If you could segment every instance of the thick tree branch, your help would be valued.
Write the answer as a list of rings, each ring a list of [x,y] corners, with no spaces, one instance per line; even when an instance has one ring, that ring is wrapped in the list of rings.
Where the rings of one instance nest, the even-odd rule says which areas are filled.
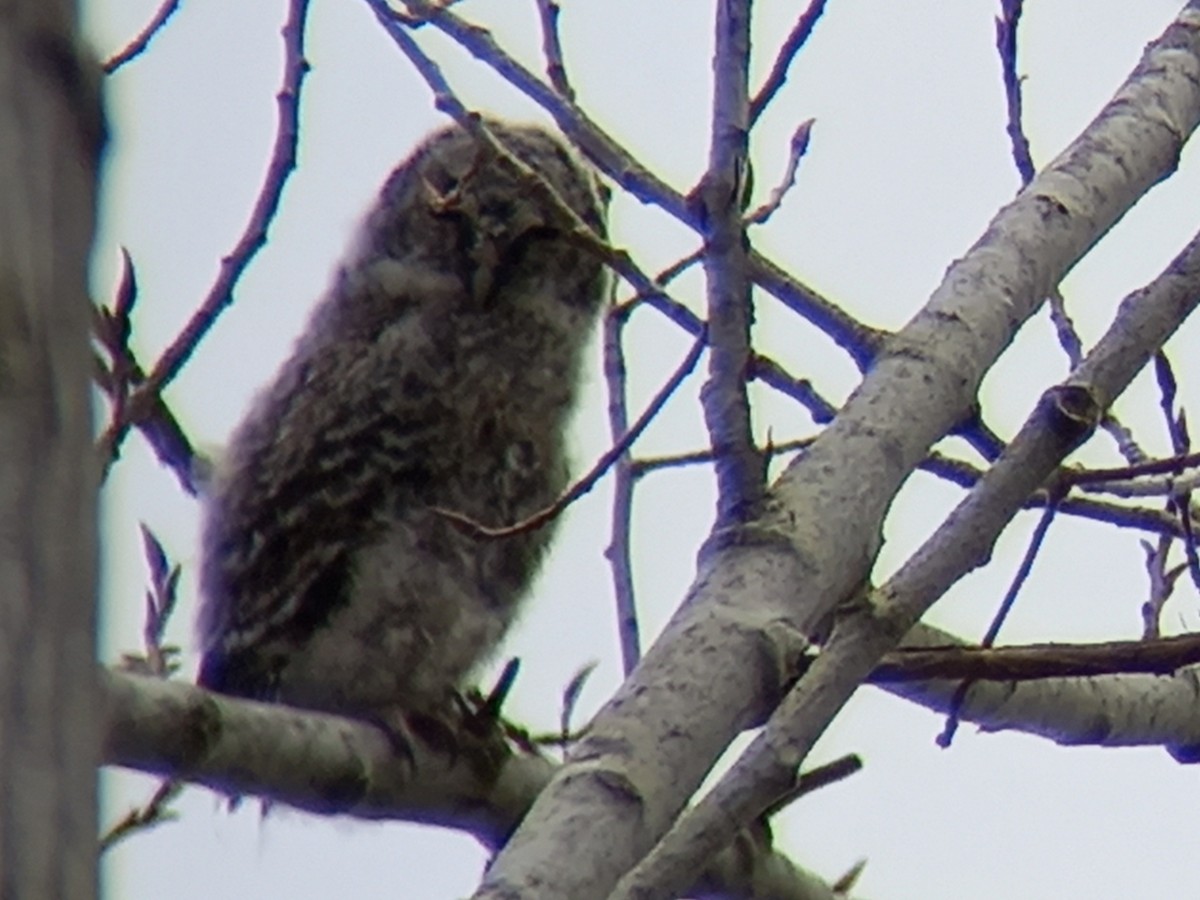
[[[708,548],[687,599],[633,675],[610,701],[492,866],[479,896],[604,897],[669,826],[731,738],[760,715],[803,638],[863,584],[877,548],[881,520],[897,489],[941,436],[967,417],[982,375],[1064,274],[1149,188],[1174,170],[1183,142],[1200,120],[1200,3],[1195,3],[1146,54],[1126,84],[1077,141],[996,217],[977,245],[953,265],[926,307],[889,342],[835,421],[773,486],[762,519]],[[729,842],[711,803],[688,839],[674,845],[692,854]],[[839,686],[806,718],[818,732],[852,689],[831,661]],[[897,627],[876,645],[862,647],[860,681],[906,628]],[[807,736],[798,745],[773,746],[781,769],[798,762],[809,745]],[[669,895],[679,886],[675,875],[635,881]],[[672,853],[676,874],[694,864],[695,856]],[[1098,407],[1112,399],[1099,389]],[[579,848],[596,848],[584,860]],[[713,803],[731,801],[727,791]]]
[[[1006,681],[981,681],[974,684],[964,700],[959,717],[989,731],[1012,730],[1037,735],[1065,745],[1120,746],[1164,746],[1177,757],[1187,757],[1190,749],[1200,745],[1200,719],[1195,714],[1195,701],[1200,684],[1195,667],[1177,669],[1173,674],[1119,674],[1048,678],[1017,683]],[[951,680],[883,681],[877,683],[882,689],[938,712],[947,713],[958,682]],[[903,646],[919,653],[919,648],[964,645],[960,638],[920,622],[905,637]],[[884,666],[892,659],[903,658],[903,653],[884,657]],[[1176,640],[1196,641],[1195,635]],[[991,652],[1003,655],[1004,649]]]
[[[1156,280],[1124,300],[1110,329],[1064,384],[1049,389],[1006,451],[930,538],[883,587],[843,605],[822,654],[774,713],[764,730],[713,790],[687,813],[624,882],[617,896],[669,897],[686,877],[687,868],[715,846],[723,846],[736,823],[750,821],[781,790],[836,713],[886,653],[958,579],[984,562],[1004,527],[1077,445],[1098,426],[1103,413],[1200,301],[1200,233]],[[1137,98],[1140,76],[1152,84],[1176,63],[1175,75],[1184,81],[1176,98],[1188,97],[1193,128],[1200,115],[1200,19],[1192,27],[1175,25],[1158,48],[1152,47],[1118,98]],[[1191,41],[1189,55],[1177,54],[1173,44],[1183,38]],[[1120,119],[1137,107],[1124,106],[1111,117]],[[1119,147],[1121,128],[1109,138]]]
[[[103,762],[186,781],[235,795],[255,795],[321,815],[346,815],[367,819],[393,819],[433,824],[467,831],[492,851],[502,846],[559,765],[531,750],[516,750],[498,734],[451,749],[434,747],[413,736],[410,756],[396,754],[389,740],[374,725],[335,716],[216,695],[184,683],[100,669],[104,717]],[[833,900],[826,884],[773,849],[768,831],[757,825],[737,837],[733,845],[709,861],[696,882],[697,889],[717,893],[726,898],[796,898],[800,900]]]
[[[765,460],[754,444],[747,383],[751,376],[750,328],[752,319],[751,288],[747,270],[747,246],[741,201],[747,186],[749,107],[747,82],[750,47],[750,3],[746,0],[720,0],[716,21],[713,104],[708,168],[692,196],[700,212],[706,240],[704,259],[708,299],[709,377],[702,390],[701,401],[714,458],[718,489],[717,518],[719,525],[733,524],[757,513],[764,489]]]

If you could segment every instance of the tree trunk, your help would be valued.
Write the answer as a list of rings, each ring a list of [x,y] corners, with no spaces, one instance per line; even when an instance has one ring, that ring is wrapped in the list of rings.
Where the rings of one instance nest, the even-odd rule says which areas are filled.
[[[96,167],[103,134],[97,89],[99,72],[76,54],[74,5],[63,0],[0,0],[0,896],[7,898],[88,898],[96,896],[96,803],[97,713],[93,681],[96,565],[96,475],[92,439],[86,270],[94,223]]]

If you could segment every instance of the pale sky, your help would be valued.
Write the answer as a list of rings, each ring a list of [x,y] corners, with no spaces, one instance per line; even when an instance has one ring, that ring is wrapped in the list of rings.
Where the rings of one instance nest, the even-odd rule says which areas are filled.
[[[828,11],[751,140],[759,202],[780,177],[795,124],[813,116],[817,124],[795,188],[769,226],[754,233],[755,246],[868,323],[895,329],[913,314],[1020,184],[1010,155],[993,29],[998,2],[830,2]],[[1198,775],[1160,750],[1065,749],[1033,737],[962,730],[950,751],[935,747],[940,718],[869,687],[860,692],[818,745],[813,763],[857,751],[866,771],[799,802],[776,820],[776,841],[800,864],[832,881],[862,856],[869,860],[857,893],[874,898],[941,898],[1194,896]],[[284,2],[187,1],[145,54],[109,79],[110,144],[93,286],[99,300],[111,297],[121,246],[133,255],[140,288],[134,345],[145,362],[159,354],[204,295],[250,214],[274,133]],[[202,447],[217,448],[282,360],[384,176],[440,118],[426,88],[360,1],[312,0],[299,160],[266,246],[240,283],[235,301],[167,395],[183,424]],[[178,803],[179,820],[129,840],[104,858],[106,896],[125,898],[260,897],[454,898],[472,893],[486,854],[464,834],[406,825],[335,821],[284,811],[261,823],[252,803],[230,815],[215,794],[192,788]],[[565,58],[581,103],[600,124],[681,192],[689,189],[707,161],[712,4],[679,0],[561,0]],[[580,714],[592,714],[621,680],[607,563],[609,489],[606,482],[571,510],[526,615],[501,652],[524,662],[509,712],[536,731],[555,726],[562,687],[588,659],[601,662],[582,697]],[[1052,159],[1099,110],[1178,10],[1174,0],[1029,3],[1020,34],[1028,133],[1038,166]],[[1060,518],[1002,636],[1010,642],[1134,638],[1146,586],[1137,534]],[[137,522],[149,524],[183,568],[183,603],[171,630],[193,672],[197,508],[134,435],[104,494],[105,588],[103,660],[138,647],[144,572]],[[1200,159],[1192,146],[1176,175],[1145,198],[1068,278],[1063,290],[1086,342],[1100,336],[1123,295],[1154,277],[1199,227]],[[656,634],[692,580],[695,553],[711,522],[715,492],[706,469],[652,475],[637,493],[634,554],[643,633]],[[1042,390],[1067,372],[1044,313],[1028,325],[985,383],[983,402],[992,427],[1011,436]],[[830,341],[765,297],[758,303],[757,345],[839,403],[858,380],[853,364]],[[990,566],[966,578],[934,609],[930,620],[967,638],[979,637],[1018,563],[1036,516],[1026,513],[1002,537]],[[894,505],[876,577],[892,572],[962,494],[959,489],[917,474]],[[612,209],[612,237],[651,272],[694,249],[695,238],[661,212],[618,194]],[[634,416],[687,351],[691,339],[648,310],[635,317],[629,345]],[[418,34],[469,105],[497,116],[539,118],[523,98],[428,28]],[[455,10],[492,27],[503,47],[541,71],[534,0],[466,0]],[[124,45],[153,14],[159,0],[86,0],[87,37],[103,59]],[[643,455],[697,449],[704,441],[695,374],[636,448]],[[590,387],[574,428],[577,470],[588,466],[608,445],[596,335]],[[1116,407],[1153,452],[1169,451],[1152,381],[1144,376]],[[814,433],[803,409],[756,386],[756,430],[778,441]],[[760,83],[799,4],[759,0],[752,82]],[[152,780],[118,771],[105,778],[104,823],[150,795]],[[1170,344],[1185,406],[1194,410],[1196,323],[1187,324]],[[1184,583],[1165,618],[1175,630],[1197,627],[1197,596]],[[693,274],[671,293],[701,312],[703,283]],[[1112,445],[1099,436],[1083,458],[1114,465]]]

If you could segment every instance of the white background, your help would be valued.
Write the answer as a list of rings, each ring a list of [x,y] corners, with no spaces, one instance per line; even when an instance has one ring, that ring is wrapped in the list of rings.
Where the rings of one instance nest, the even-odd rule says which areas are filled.
[[[797,186],[770,225],[754,234],[757,247],[870,324],[893,328],[905,323],[1019,184],[1010,157],[993,27],[997,3],[835,0],[751,140],[760,201],[781,174],[791,131],[802,118],[818,119]],[[832,880],[864,855],[869,861],[858,893],[879,898],[1196,896],[1197,774],[1159,750],[1064,749],[1035,738],[961,731],[951,751],[934,747],[941,719],[873,689],[864,689],[824,737],[812,761],[860,752],[866,771],[799,803],[776,820],[775,838],[796,860]],[[111,130],[93,287],[98,300],[112,296],[121,246],[134,257],[140,288],[134,345],[145,362],[159,354],[206,292],[249,215],[271,148],[280,75],[283,2],[187,1],[145,55],[108,79]],[[299,160],[266,246],[237,288],[236,300],[167,395],[180,420],[200,445],[215,449],[283,358],[382,179],[421,136],[441,122],[426,88],[360,1],[313,0]],[[180,820],[134,838],[105,856],[104,879],[111,897],[451,898],[471,893],[486,857],[472,839],[452,832],[276,813],[262,823],[252,803],[233,815],[209,792],[189,789],[177,805]],[[563,0],[562,30],[568,67],[585,110],[662,177],[686,192],[706,164],[713,4],[678,0]],[[573,508],[525,617],[503,650],[524,660],[510,713],[536,730],[555,726],[562,687],[583,662],[600,659],[579,710],[592,713],[621,679],[607,567],[608,487],[604,484]],[[1029,135],[1039,167],[1059,152],[1103,105],[1179,8],[1171,0],[1030,3],[1020,33]],[[1137,533],[1060,519],[1003,635],[1007,641],[1136,637],[1145,585]],[[138,646],[145,571],[136,523],[147,522],[184,569],[183,606],[171,628],[191,672],[197,508],[134,435],[104,494],[105,596],[100,652],[107,662]],[[1200,160],[1192,147],[1176,176],[1150,194],[1065,282],[1069,307],[1088,343],[1101,334],[1122,295],[1155,276],[1200,225]],[[654,635],[691,581],[694,554],[711,521],[714,494],[707,470],[652,475],[637,493],[634,553],[644,633]],[[1029,325],[984,385],[988,421],[1007,437],[1066,366],[1044,314]],[[763,297],[758,305],[757,345],[839,403],[856,383],[856,369],[829,341]],[[990,567],[964,580],[934,611],[930,621],[978,638],[1019,559],[1036,516],[1027,512],[1004,534]],[[886,575],[928,534],[961,491],[918,473],[895,504],[877,574]],[[651,272],[695,248],[694,238],[663,214],[619,195],[612,210],[613,236]],[[687,351],[691,340],[648,310],[635,317],[630,346],[634,415]],[[418,34],[471,106],[510,118],[539,118],[520,96],[427,27]],[[539,71],[539,39],[533,0],[468,0],[458,13],[491,25],[503,46]],[[88,40],[103,59],[122,47],[151,16],[159,0],[89,0],[83,4]],[[696,449],[703,443],[696,374],[645,436],[639,454]],[[597,340],[588,391],[574,430],[578,469],[608,445]],[[759,0],[752,83],[760,83],[800,4]],[[1145,376],[1116,407],[1155,453],[1169,450],[1153,386]],[[756,428],[777,441],[814,432],[804,410],[756,386]],[[105,778],[105,822],[150,795],[152,780],[117,771]],[[1197,327],[1191,323],[1169,345],[1189,405]],[[1197,597],[1186,583],[1165,617],[1171,628],[1195,628]],[[702,283],[690,275],[672,293],[702,311]],[[1118,462],[1102,436],[1082,456],[1090,461]]]

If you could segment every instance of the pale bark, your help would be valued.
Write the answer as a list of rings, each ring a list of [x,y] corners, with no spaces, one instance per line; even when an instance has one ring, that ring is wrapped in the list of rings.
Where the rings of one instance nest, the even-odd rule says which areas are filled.
[[[398,755],[382,732],[372,725],[331,715],[211,694],[191,685],[102,669],[103,762],[185,780],[233,795],[251,794],[319,814],[419,822],[464,830],[494,851],[501,847],[560,765],[543,754],[515,750],[503,742],[436,748],[413,737],[408,754]],[[712,857],[696,881],[696,890],[729,898],[787,900],[832,900],[833,893],[821,879],[797,866],[773,847],[769,828],[745,829],[727,850]]]
[[[897,490],[935,442],[966,416],[985,372],[1063,276],[1140,197],[1175,168],[1183,144],[1200,119],[1200,3],[1192,3],[1145,58],[1098,119],[1011,204],[999,212],[977,244],[953,266],[924,309],[891,340],[837,418],[771,488],[764,515],[745,529],[728,529],[711,540],[687,598],[654,647],[606,707],[491,867],[476,897],[604,897],[663,835],[732,737],[775,695],[787,655],[841,603],[863,587],[877,547],[881,522]],[[839,691],[816,718],[822,722],[845,698]]]
[[[1187,667],[1169,675],[1134,673],[1079,677],[1064,677],[1020,682],[979,681],[971,685],[958,716],[985,731],[1011,730],[1041,736],[1060,744],[1109,747],[1161,746],[1178,752],[1200,744],[1200,721],[1195,714],[1196,697],[1199,692],[1197,668]],[[960,680],[938,680],[880,683],[882,689],[938,712],[949,713]],[[907,634],[903,642],[904,647],[967,646],[964,641],[938,628],[920,623]]]
[[[942,524],[887,583],[840,607],[830,638],[808,672],[774,712],[766,727],[713,789],[681,819],[613,893],[612,898],[668,898],[687,881],[694,862],[726,842],[736,825],[754,817],[790,784],[794,772],[841,707],[880,661],[952,585],[973,569],[985,564],[999,535],[1032,494],[1046,485],[1067,455],[1091,435],[1104,412],[1200,301],[1200,239],[1197,235],[1154,282],[1126,298],[1107,332],[1061,385],[1049,388],[1004,452]],[[1140,69],[1148,83],[1121,92],[1127,97],[1143,91],[1143,109],[1116,113],[1089,136],[1095,145],[1089,148],[1085,138],[1072,162],[1084,170],[1104,139],[1103,155],[1139,130],[1141,121],[1158,119],[1153,85],[1175,48],[1157,48]],[[1187,99],[1191,111],[1183,120],[1194,128],[1200,116],[1200,90],[1196,90],[1200,45],[1197,41],[1187,64],[1179,65],[1175,73],[1185,79],[1177,92],[1161,91],[1176,101]],[[1068,216],[1081,192],[1074,191],[1071,202],[1059,204],[1058,215]],[[1066,167],[1034,180],[1033,186],[1065,175]],[[1200,38],[1200,27],[1190,33]]]

